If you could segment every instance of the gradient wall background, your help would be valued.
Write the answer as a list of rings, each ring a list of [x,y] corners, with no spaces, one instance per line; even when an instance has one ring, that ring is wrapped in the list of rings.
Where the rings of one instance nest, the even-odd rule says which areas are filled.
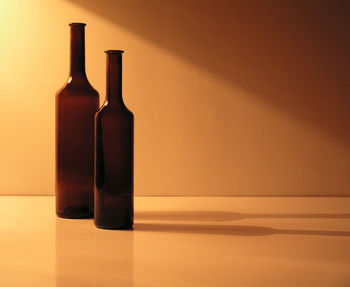
[[[135,114],[135,195],[200,195],[251,196],[350,195],[350,56],[349,1],[209,1],[181,0],[177,1],[67,0],[0,0],[0,90],[1,102],[0,125],[0,194],[54,194],[54,94],[64,83],[68,74],[69,50],[69,22],[86,22],[86,61],[88,78],[104,100],[105,93],[105,49],[124,49],[124,98],[127,105]]]

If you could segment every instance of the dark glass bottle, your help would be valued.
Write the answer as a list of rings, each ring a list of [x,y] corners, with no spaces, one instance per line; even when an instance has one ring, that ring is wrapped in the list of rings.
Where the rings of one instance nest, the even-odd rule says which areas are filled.
[[[70,74],[67,82],[62,89],[57,92],[56,97],[56,213],[59,217],[70,218],[86,218],[93,217],[93,209],[94,171],[93,156],[94,114],[98,111],[99,105],[99,97],[98,92],[89,84],[85,71],[85,41],[84,34],[85,24],[81,23],[71,23],[71,30]]]
[[[110,50],[105,52],[107,53],[107,92],[106,99],[102,107],[95,115],[95,225],[100,228],[113,229],[131,229],[133,225],[133,150],[134,118],[132,112],[129,111],[125,105],[122,98],[122,55],[123,51],[117,50]]]

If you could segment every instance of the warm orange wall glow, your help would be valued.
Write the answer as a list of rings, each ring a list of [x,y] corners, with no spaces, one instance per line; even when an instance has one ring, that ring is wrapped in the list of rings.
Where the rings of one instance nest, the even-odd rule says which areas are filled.
[[[194,1],[147,1],[45,0],[24,1],[0,1],[0,90],[2,109],[0,115],[1,140],[0,145],[0,194],[54,194],[54,94],[64,83],[68,74],[70,22],[86,22],[86,62],[88,78],[104,100],[105,86],[105,49],[124,49],[124,100],[135,116],[135,194],[143,195],[350,195],[350,119],[349,60],[349,18],[341,1]]]

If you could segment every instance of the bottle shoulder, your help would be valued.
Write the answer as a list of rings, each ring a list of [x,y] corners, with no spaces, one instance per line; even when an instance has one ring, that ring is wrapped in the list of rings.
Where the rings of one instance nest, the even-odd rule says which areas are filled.
[[[65,83],[62,88],[61,88],[56,92],[56,96],[60,97],[71,96],[82,96],[95,97],[99,97],[99,94],[96,89],[94,89],[87,79],[82,79],[74,80],[70,77]]]
[[[120,117],[133,119],[134,117],[133,113],[125,106],[112,106],[105,102],[97,112],[96,114],[96,118],[111,117]]]
[[[56,96],[59,97],[79,96],[96,97],[98,98],[99,97],[99,93],[90,85],[72,85],[68,83],[68,84],[65,85],[60,89],[56,92]]]

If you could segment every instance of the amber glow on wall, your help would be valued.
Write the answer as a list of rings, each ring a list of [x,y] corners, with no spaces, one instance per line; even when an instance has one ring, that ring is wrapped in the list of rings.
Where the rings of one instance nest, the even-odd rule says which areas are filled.
[[[349,44],[349,19],[346,10],[330,1],[322,1],[315,8],[311,1],[255,1],[184,1],[126,1],[60,0],[8,1],[0,0],[0,92],[1,102],[0,125],[0,194],[54,194],[54,95],[68,77],[69,45],[69,22],[86,22],[86,67],[89,80],[99,92],[103,101],[105,94],[105,49],[122,49],[126,51],[124,61],[124,100],[135,116],[135,195],[238,195],[243,196],[266,195],[350,195],[350,135]]]

